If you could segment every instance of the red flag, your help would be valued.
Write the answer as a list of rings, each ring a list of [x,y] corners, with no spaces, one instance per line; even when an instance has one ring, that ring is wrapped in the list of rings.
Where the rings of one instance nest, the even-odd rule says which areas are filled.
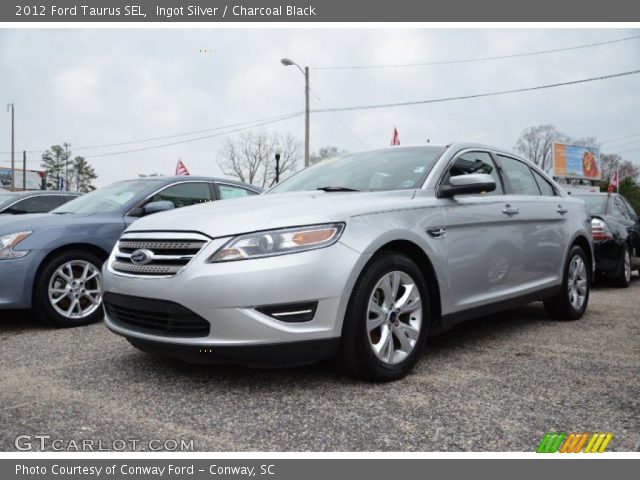
[[[392,138],[391,145],[393,146],[400,145],[399,133],[398,132],[397,128],[394,127],[393,137]]]
[[[617,169],[616,172],[615,170],[612,174],[608,188],[608,192],[611,193],[618,190],[619,186],[619,173]]]
[[[177,176],[181,176],[190,175],[190,174],[187,168],[183,162],[179,159],[176,166],[175,175]]]

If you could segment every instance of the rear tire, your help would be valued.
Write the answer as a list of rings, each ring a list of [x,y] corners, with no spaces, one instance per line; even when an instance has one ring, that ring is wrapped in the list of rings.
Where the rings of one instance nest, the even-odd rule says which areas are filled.
[[[614,284],[614,285],[621,288],[626,288],[630,286],[631,280],[631,274],[632,270],[631,263],[631,258],[628,246],[625,245],[620,259],[618,269],[615,276],[611,278]]]
[[[100,270],[103,263],[102,259],[90,252],[75,249],[61,252],[47,260],[35,281],[33,297],[33,310],[36,317],[43,323],[59,327],[74,327],[88,324],[98,321],[103,317],[101,285],[101,274]]]
[[[558,320],[577,320],[582,317],[587,307],[589,298],[591,274],[586,256],[582,248],[576,245],[572,247],[567,258],[567,262],[564,269],[563,279],[561,288],[558,294],[544,302],[544,306],[547,313],[550,318]]]
[[[338,360],[341,366],[349,375],[359,378],[376,381],[390,381],[400,379],[409,373],[420,357],[424,349],[430,322],[428,289],[423,274],[415,263],[407,256],[393,252],[385,252],[375,258],[367,265],[357,281],[351,296],[345,317]]]

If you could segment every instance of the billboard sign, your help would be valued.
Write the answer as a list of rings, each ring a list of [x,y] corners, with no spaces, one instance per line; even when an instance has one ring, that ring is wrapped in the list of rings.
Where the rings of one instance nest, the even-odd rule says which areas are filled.
[[[559,143],[553,143],[553,169],[552,173],[554,177],[593,180],[601,180],[601,168],[600,153],[597,147],[571,145]]]
[[[34,170],[27,170],[15,169],[15,180],[16,184],[15,186],[17,190],[22,190],[24,182],[26,184],[26,190],[40,190],[42,187],[42,180],[43,172]],[[0,188],[10,189],[12,180],[11,168],[0,168]]]

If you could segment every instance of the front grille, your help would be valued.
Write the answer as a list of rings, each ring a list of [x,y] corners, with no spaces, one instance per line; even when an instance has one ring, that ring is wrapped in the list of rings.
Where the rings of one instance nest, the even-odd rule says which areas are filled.
[[[179,337],[208,337],[210,330],[210,324],[206,320],[184,307],[176,303],[163,300],[145,298],[106,292],[103,298],[103,303],[107,314],[112,322],[117,325],[138,332],[164,336]]]
[[[173,276],[188,264],[191,260],[207,243],[207,238],[197,234],[183,234],[184,238],[159,238],[155,237],[147,238],[150,234],[140,234],[130,233],[124,235],[117,244],[114,252],[115,258],[110,267],[115,271],[131,275],[146,276]],[[161,235],[169,237],[176,234],[167,233]]]

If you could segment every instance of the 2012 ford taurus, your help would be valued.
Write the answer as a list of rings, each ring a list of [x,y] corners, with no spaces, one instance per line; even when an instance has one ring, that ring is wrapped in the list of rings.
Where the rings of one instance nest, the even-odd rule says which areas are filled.
[[[408,373],[419,358],[428,336],[465,320],[541,299],[552,319],[578,320],[587,308],[593,265],[590,217],[583,202],[566,195],[548,176],[527,160],[495,148],[472,144],[454,144],[446,146],[397,147],[338,156],[295,174],[263,195],[155,215],[138,221],[124,232],[104,268],[105,320],[107,327],[141,350],[199,363],[227,361],[263,365],[299,364],[334,358],[352,375],[373,380],[394,380]]]

